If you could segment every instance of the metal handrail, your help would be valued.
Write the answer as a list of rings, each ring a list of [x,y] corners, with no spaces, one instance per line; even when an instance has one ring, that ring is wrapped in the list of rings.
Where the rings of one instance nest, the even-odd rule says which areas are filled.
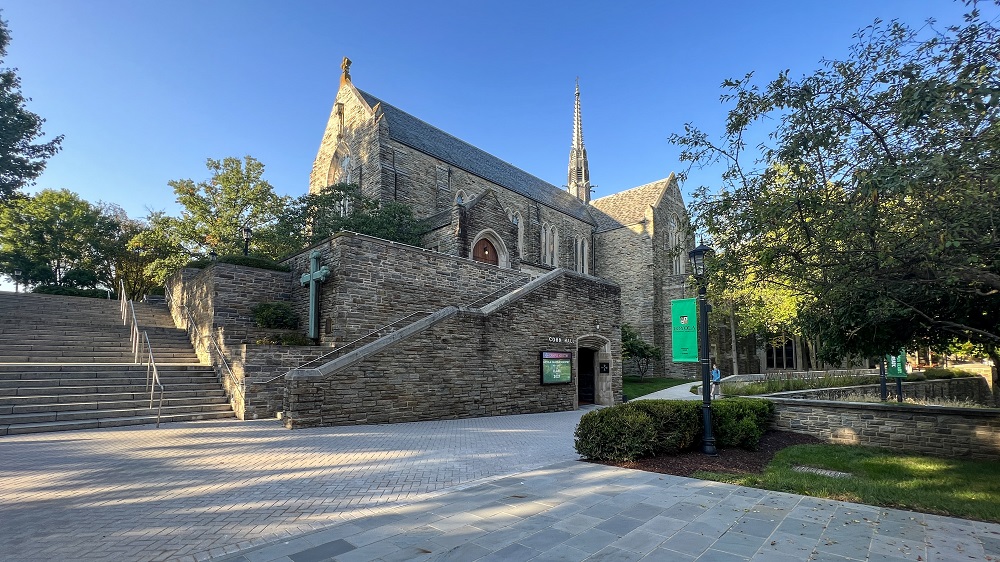
[[[150,399],[149,408],[152,408],[156,388],[158,387],[160,392],[157,410],[157,416],[156,427],[158,428],[160,423],[164,390],[158,374],[158,370],[147,333],[143,330],[142,335],[146,345],[146,351],[148,355],[147,368],[147,380],[146,384],[150,390]]]
[[[304,368],[311,364],[318,362],[355,344],[374,335],[378,334],[387,328],[391,327],[417,315],[430,313],[424,311],[417,311],[401,318],[391,323],[381,326],[358,338],[342,345],[319,357],[306,362],[288,371],[263,382],[255,384],[262,386],[269,384],[274,381],[284,377],[293,371]]]
[[[227,376],[233,384],[235,389],[239,392],[240,397],[245,404],[245,391],[243,383],[236,377],[228,363],[223,352],[212,334],[208,332],[208,339],[214,348],[219,357],[221,364],[225,369]],[[201,333],[194,321],[192,314],[186,305],[181,305],[185,315],[186,330],[194,329],[196,340],[201,341]]]

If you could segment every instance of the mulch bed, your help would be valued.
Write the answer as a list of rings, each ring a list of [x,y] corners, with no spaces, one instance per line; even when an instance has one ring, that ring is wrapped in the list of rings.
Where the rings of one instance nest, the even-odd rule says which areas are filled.
[[[681,476],[690,476],[697,471],[704,471],[734,473],[761,473],[777,452],[786,447],[802,444],[823,443],[820,439],[809,435],[780,431],[768,431],[761,439],[760,448],[756,451],[748,451],[737,448],[720,448],[716,457],[703,454],[699,449],[678,454],[647,458],[627,463],[601,462],[606,465]]]

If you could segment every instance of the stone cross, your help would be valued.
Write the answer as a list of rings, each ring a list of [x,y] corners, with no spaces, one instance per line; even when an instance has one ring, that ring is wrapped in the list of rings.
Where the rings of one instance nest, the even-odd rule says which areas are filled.
[[[301,285],[309,284],[309,338],[316,339],[320,338],[319,329],[319,319],[320,313],[318,295],[318,285],[329,276],[330,272],[328,267],[319,265],[321,254],[318,250],[313,250],[310,254],[310,273],[303,274],[300,279]]]

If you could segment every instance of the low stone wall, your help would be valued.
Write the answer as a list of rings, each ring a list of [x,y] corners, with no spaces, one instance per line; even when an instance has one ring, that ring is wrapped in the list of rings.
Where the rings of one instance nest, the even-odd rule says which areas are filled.
[[[949,399],[961,401],[970,401],[983,406],[993,406],[993,397],[986,378],[979,376],[950,379],[940,379],[924,381],[903,382],[903,399],[911,398],[916,400],[939,399]],[[784,392],[772,394],[773,397],[801,399],[828,400],[842,401],[855,396],[880,397],[880,384],[846,387]],[[891,396],[895,401],[896,384],[890,379],[886,386]]]
[[[1000,409],[988,409],[903,405],[892,403],[855,403],[795,398],[779,398],[766,397],[774,403],[776,412],[772,425],[773,429],[813,435],[832,443],[877,446],[904,453],[919,453],[937,456],[1000,460]]]

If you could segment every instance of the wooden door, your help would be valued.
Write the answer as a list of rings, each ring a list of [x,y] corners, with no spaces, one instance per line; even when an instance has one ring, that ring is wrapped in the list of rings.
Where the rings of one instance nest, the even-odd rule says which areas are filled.
[[[474,261],[486,263],[493,265],[499,265],[499,257],[494,245],[488,239],[480,239],[475,245],[473,251],[473,257]]]

